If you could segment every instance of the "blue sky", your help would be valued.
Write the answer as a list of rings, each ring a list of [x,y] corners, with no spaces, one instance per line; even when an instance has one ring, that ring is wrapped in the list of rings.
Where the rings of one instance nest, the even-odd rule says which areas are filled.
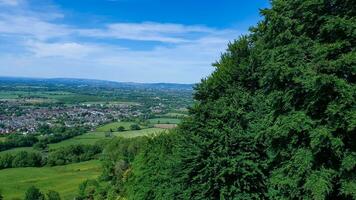
[[[0,0],[0,76],[47,77],[87,78],[131,82],[161,82],[194,83],[207,76],[215,69],[210,64],[215,62],[226,48],[227,43],[247,33],[249,27],[254,25],[260,20],[259,9],[269,7],[268,0],[137,0]]]

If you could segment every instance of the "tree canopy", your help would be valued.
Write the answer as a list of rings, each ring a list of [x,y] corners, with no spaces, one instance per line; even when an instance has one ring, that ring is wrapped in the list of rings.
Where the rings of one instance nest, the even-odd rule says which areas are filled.
[[[174,140],[161,138],[154,142],[150,142],[134,162],[127,186],[128,199],[356,199],[356,133],[355,129],[356,121],[356,50],[356,3],[350,0],[273,0],[271,8],[262,10],[263,20],[250,29],[250,34],[243,36],[229,44],[227,50],[215,64],[216,70],[206,79],[196,86],[195,105],[191,108],[189,117],[180,126]]]

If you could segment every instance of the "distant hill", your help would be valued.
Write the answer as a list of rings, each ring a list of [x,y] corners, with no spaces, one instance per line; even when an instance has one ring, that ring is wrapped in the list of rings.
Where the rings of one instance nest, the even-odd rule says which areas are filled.
[[[15,84],[20,85],[24,84],[29,85],[49,85],[83,87],[104,87],[115,88],[138,89],[148,89],[169,90],[193,90],[194,84],[189,84],[167,83],[145,83],[123,82],[119,82],[103,80],[87,79],[65,78],[39,78],[17,77],[0,77],[0,84]]]

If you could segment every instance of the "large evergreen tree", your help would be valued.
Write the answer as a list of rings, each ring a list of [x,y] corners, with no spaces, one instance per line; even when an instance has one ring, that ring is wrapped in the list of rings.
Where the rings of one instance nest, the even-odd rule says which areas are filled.
[[[229,44],[227,51],[215,65],[216,69],[211,76],[197,85],[195,97],[197,102],[191,110],[190,116],[179,128],[179,139],[150,146],[145,152],[147,157],[139,157],[134,166],[128,185],[128,196],[133,199],[164,199],[161,194],[171,194],[170,199],[356,199],[356,131],[356,85],[356,3],[351,0],[274,0],[270,9],[261,10],[264,19],[258,25],[251,29],[251,33]],[[151,149],[162,153],[148,154]],[[164,149],[174,149],[169,152]]]

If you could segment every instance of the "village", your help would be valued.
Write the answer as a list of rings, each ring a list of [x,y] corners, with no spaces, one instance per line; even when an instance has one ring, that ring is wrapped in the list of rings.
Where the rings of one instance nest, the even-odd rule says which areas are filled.
[[[99,126],[99,125],[122,119],[133,118],[139,117],[143,114],[138,104],[127,104],[123,103],[113,104],[93,103],[66,105],[38,106],[25,106],[19,101],[10,101],[2,100],[0,103],[1,105],[0,120],[0,134],[4,134],[16,132],[26,134],[35,132],[40,125],[50,125],[48,126],[60,125],[68,127],[73,127],[77,125],[86,126],[92,128]]]

